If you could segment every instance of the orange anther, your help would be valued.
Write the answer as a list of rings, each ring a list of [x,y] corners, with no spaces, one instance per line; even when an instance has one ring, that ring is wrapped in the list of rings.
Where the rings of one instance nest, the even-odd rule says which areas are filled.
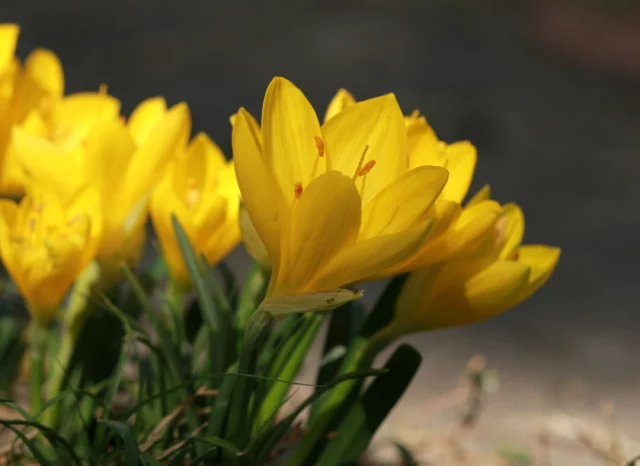
[[[318,150],[318,155],[319,157],[323,157],[325,152],[325,145],[323,139],[318,136],[314,136],[316,146]]]
[[[372,160],[368,162],[359,170],[358,175],[360,176],[364,176],[368,174],[374,166],[375,166],[376,162],[375,160]]]
[[[303,192],[303,187],[301,182],[296,182],[294,186],[294,194],[296,199],[300,199],[301,196]]]

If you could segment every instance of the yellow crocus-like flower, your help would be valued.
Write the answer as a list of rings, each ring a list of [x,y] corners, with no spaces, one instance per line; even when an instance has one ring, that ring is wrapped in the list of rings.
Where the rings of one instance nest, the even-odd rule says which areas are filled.
[[[556,266],[560,253],[558,248],[539,245],[521,245],[524,229],[524,215],[516,204],[508,204],[501,207],[497,222],[479,240],[460,255],[454,258],[411,273],[408,277],[397,303],[395,317],[388,328],[390,333],[395,335],[467,324],[493,317],[509,309],[529,297],[547,281]],[[466,209],[472,209],[484,201],[478,201]]]
[[[100,214],[98,193],[91,187],[76,193],[64,201],[52,193],[40,190],[30,190],[18,204],[9,200],[0,200],[0,252],[4,263],[11,277],[24,297],[33,319],[42,324],[46,324],[52,320],[66,293],[74,281],[93,259],[96,253],[101,236],[102,223]]]
[[[171,216],[175,214],[197,254],[203,254],[209,264],[216,264],[240,242],[240,232],[238,224],[239,200],[240,193],[237,184],[232,162],[227,162],[218,146],[206,135],[202,133],[196,136],[185,151],[175,160],[163,179],[152,194],[150,209],[154,226],[158,235],[166,262],[173,280],[180,289],[188,289],[192,284],[174,233]]]
[[[32,112],[62,96],[64,87],[64,79],[61,66],[57,56],[48,50],[38,49],[32,51],[23,64],[15,57],[15,49],[19,33],[19,26],[12,24],[0,24],[0,192],[20,195],[23,191],[23,175],[19,164],[15,159],[14,154],[9,150],[12,127],[17,124],[22,124]]]
[[[20,148],[19,157],[32,183],[43,186],[65,199],[82,186],[93,185],[100,194],[100,209],[104,218],[103,234],[96,258],[103,268],[105,279],[113,272],[118,273],[120,263],[125,262],[132,266],[139,259],[144,241],[149,198],[154,187],[159,182],[171,160],[184,149],[190,132],[190,116],[186,104],[181,103],[168,110],[164,109],[151,123],[146,116],[141,120],[151,128],[143,139],[139,128],[130,127],[119,119],[103,121],[92,128],[82,145],[78,147],[65,147],[51,143],[48,139],[22,131],[13,132],[15,145]],[[138,110],[148,107],[150,102],[158,102],[158,98],[142,103],[132,116],[133,121],[141,118]]]
[[[3,158],[3,168],[0,190],[15,194],[24,192],[26,178],[17,153],[22,149],[16,146],[12,137],[12,132],[21,131],[38,136],[67,151],[79,149],[93,127],[103,121],[116,119],[119,115],[120,105],[119,101],[106,93],[105,89],[95,92],[80,93],[64,96],[64,76],[62,67],[57,56],[48,50],[38,49],[30,54],[21,69],[19,62],[12,56],[19,29],[14,25],[0,25],[0,58],[0,79],[0,154]]]
[[[272,271],[267,299],[297,295],[309,295],[340,287],[379,274],[412,256],[422,244],[431,227],[425,215],[446,184],[448,171],[441,167],[424,166],[408,169],[407,142],[404,119],[395,97],[391,94],[354,104],[330,119],[321,128],[314,110],[301,91],[285,79],[275,77],[267,90],[263,106],[262,129],[246,110],[240,109],[236,116],[233,131],[233,147],[236,173],[245,206],[257,233],[269,255]],[[314,307],[309,299],[305,299],[305,306]]]
[[[385,271],[383,275],[392,275],[427,266],[454,256],[477,240],[497,222],[500,205],[492,201],[483,202],[471,209],[462,210],[461,204],[469,189],[475,168],[477,157],[477,151],[471,143],[464,141],[448,144],[440,140],[425,118],[414,110],[413,114],[404,118],[407,140],[408,164],[410,169],[426,166],[438,166],[446,168],[449,173],[448,181],[437,200],[425,216],[434,220],[434,226],[429,238],[417,253],[402,263]],[[325,122],[330,120],[355,104],[356,100],[346,89],[340,89],[331,101],[325,113]]]

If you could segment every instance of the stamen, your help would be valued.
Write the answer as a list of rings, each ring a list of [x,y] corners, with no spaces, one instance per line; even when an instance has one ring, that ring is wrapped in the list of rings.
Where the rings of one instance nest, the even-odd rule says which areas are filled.
[[[123,124],[126,124],[126,120],[125,116],[121,115],[118,117],[119,121]]]
[[[364,159],[369,148],[369,146],[365,144],[365,147],[355,171],[352,177],[354,183],[359,175],[360,170],[361,171],[364,160]]]
[[[300,199],[301,196],[303,192],[303,187],[301,182],[296,182],[294,186],[294,194],[296,199]]]
[[[323,157],[325,152],[325,145],[323,139],[318,136],[314,136],[316,146],[318,150],[318,155],[319,157]]]
[[[358,176],[366,176],[376,164],[376,160],[372,160],[366,163],[358,172]]]
[[[81,218],[80,214],[77,214],[67,221],[67,226],[71,227],[72,226],[76,224],[80,219]]]
[[[36,223],[36,218],[31,218],[29,221],[29,228],[31,232],[33,232],[35,231]]]

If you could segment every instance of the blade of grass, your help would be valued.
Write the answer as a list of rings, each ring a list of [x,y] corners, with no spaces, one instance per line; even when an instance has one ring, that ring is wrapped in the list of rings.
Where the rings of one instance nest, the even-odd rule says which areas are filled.
[[[220,372],[224,370],[225,361],[224,346],[220,343],[224,341],[222,324],[212,297],[209,293],[203,271],[200,263],[189,241],[187,236],[174,214],[172,220],[175,235],[186,265],[187,270],[193,283],[204,321],[211,330],[216,347],[212,359],[212,367],[214,372]]]
[[[108,420],[98,420],[99,423],[104,425],[117,434],[123,440],[125,457],[130,466],[142,466],[142,462],[140,459],[140,451],[133,432],[130,426],[121,422]]]
[[[169,334],[165,326],[159,320],[156,315],[151,301],[139,284],[136,278],[124,264],[121,268],[125,277],[139,301],[145,313],[156,325],[156,329],[163,344],[160,348],[166,351],[166,357],[172,378],[177,382],[183,379],[182,369],[183,365],[180,359],[180,355],[176,352]],[[196,411],[194,405],[189,405],[186,409],[187,417],[190,429],[194,429],[198,427],[198,420]],[[182,399],[188,398],[189,392],[186,386],[180,393]]]
[[[356,371],[337,377],[329,383],[319,388],[302,403],[290,414],[282,420],[271,429],[265,431],[263,435],[255,438],[248,448],[248,457],[252,465],[264,464],[268,456],[279,440],[291,426],[300,413],[317,399],[321,395],[342,383],[365,378],[371,376],[378,376],[387,372],[384,369],[380,370],[371,369],[367,370]]]
[[[336,435],[327,441],[317,462],[313,456],[309,459],[315,466],[333,466],[342,462],[348,463],[357,461],[367,448],[373,436],[390,411],[397,403],[413,379],[421,363],[422,358],[419,352],[409,345],[402,345],[397,348],[384,366],[387,372],[374,380],[357,402],[347,408],[348,413],[336,430]]]
[[[282,367],[278,368],[278,372],[270,374],[275,378],[288,380],[292,382],[306,358],[307,354],[324,319],[324,314],[320,313],[311,313],[303,317],[306,321],[303,325],[300,331],[301,338],[297,341],[295,346],[281,353],[286,359]],[[271,418],[276,413],[289,390],[291,383],[274,382],[271,386],[263,400],[254,399],[254,403],[259,403],[257,416],[254,420],[253,429],[254,433]],[[289,340],[294,341],[294,337]]]

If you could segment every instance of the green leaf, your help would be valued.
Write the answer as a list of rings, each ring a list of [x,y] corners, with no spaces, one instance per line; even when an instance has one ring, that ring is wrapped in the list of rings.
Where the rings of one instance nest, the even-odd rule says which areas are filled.
[[[206,443],[223,449],[232,454],[237,456],[241,454],[241,450],[236,446],[232,443],[222,438],[214,436],[197,436],[192,440],[200,442]]]
[[[22,333],[26,327],[26,321],[9,315],[1,315],[3,311],[0,307],[0,393],[9,393],[11,389],[26,346],[22,341]]]
[[[33,440],[28,438],[22,431],[10,425],[5,426],[12,431],[27,447],[39,464],[45,466],[51,464],[41,451],[40,447],[37,442]]]
[[[316,383],[320,386],[335,377],[339,370],[342,361],[347,352],[347,349],[352,343],[357,336],[366,318],[366,310],[364,305],[361,300],[357,300],[346,304],[346,305],[332,312],[330,323],[323,350],[323,357],[320,363]],[[312,406],[309,415],[308,422],[310,425],[317,416],[322,400]]]
[[[247,322],[260,303],[263,299],[269,282],[268,277],[257,262],[253,262],[250,268],[242,290],[239,301],[235,318],[234,326],[238,335],[239,345],[241,344]]]
[[[121,265],[121,269],[133,292],[137,298],[145,313],[154,325],[154,327],[162,343],[159,347],[168,364],[170,377],[176,383],[182,380],[185,376],[185,366],[182,361],[180,350],[173,345],[173,341],[165,325],[157,316],[152,304],[151,300],[144,291],[136,278],[130,270],[125,265]],[[190,402],[185,409],[190,429],[195,430],[198,426],[198,420],[195,408]],[[176,405],[189,397],[190,393],[187,385],[180,390],[180,399],[175,400]]]
[[[345,374],[336,378],[324,386],[320,387],[302,403],[291,413],[277,424],[271,429],[262,431],[264,432],[254,439],[248,448],[248,457],[252,462],[248,464],[264,464],[270,453],[282,437],[291,427],[296,418],[310,405],[319,397],[339,384],[359,379],[363,379],[370,376],[379,376],[385,373],[385,369],[379,370],[372,369],[368,370],[355,371]]]
[[[293,337],[288,341],[295,342],[295,346],[289,348],[281,353],[284,360],[282,367],[278,367],[276,372],[271,372],[270,376],[274,378],[293,382],[299,370],[306,358],[308,352],[323,321],[323,314],[311,313],[304,316],[305,323],[296,335],[300,338]],[[254,399],[254,403],[260,403],[258,412],[253,427],[254,432],[270,420],[280,407],[289,390],[291,383],[274,382],[271,386],[264,400]]]
[[[12,427],[19,426],[29,426],[38,430],[50,443],[53,447],[61,448],[76,465],[82,465],[82,463],[76,454],[73,448],[66,439],[62,437],[54,430],[34,421],[20,419],[10,420],[6,420],[0,419],[0,425],[3,425],[15,431]]]
[[[218,395],[215,399],[209,418],[209,423],[207,427],[207,432],[209,436],[220,436],[227,418],[227,412],[231,402],[231,398],[235,384],[235,377],[231,376],[224,377],[219,389]],[[228,374],[234,374],[237,370],[237,365],[234,365],[228,369]]]
[[[369,314],[360,331],[360,337],[369,338],[388,325],[392,320],[394,315],[396,302],[403,287],[406,280],[407,274],[393,277],[389,283],[373,309]]]
[[[212,362],[212,367],[214,372],[220,372],[225,369],[224,338],[224,326],[213,299],[209,292],[204,274],[205,273],[189,241],[187,236],[174,214],[172,220],[175,235],[191,279],[193,283],[202,314],[203,319],[212,332],[212,338],[216,345]]]
[[[104,425],[120,436],[123,441],[125,457],[129,466],[143,466],[143,463],[140,458],[140,451],[131,426],[121,422],[108,420],[99,420],[98,422]]]
[[[327,442],[322,453],[317,461],[310,458],[314,465],[321,466],[333,466],[341,464],[348,464],[359,459],[368,446],[373,436],[383,421],[402,396],[414,377],[421,363],[422,358],[419,352],[409,345],[400,345],[384,366],[387,372],[375,379],[362,396],[352,406],[348,407],[348,413],[337,428],[335,437]]]
[[[303,325],[304,321],[301,314],[291,314],[280,321],[276,328],[270,334],[259,352],[257,366],[259,374],[266,374],[280,369],[273,369],[273,365],[278,363],[278,356],[283,353],[285,345],[288,345],[290,340],[297,330]]]

